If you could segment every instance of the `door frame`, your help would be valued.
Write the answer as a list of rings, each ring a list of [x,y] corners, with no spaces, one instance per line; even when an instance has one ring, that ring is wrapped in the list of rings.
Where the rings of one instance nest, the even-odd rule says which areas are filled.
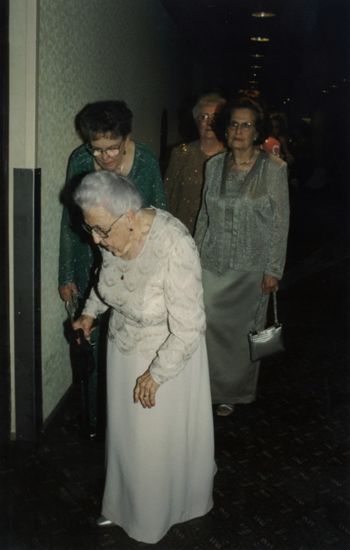
[[[2,0],[0,4],[0,65],[2,76],[0,80],[0,232],[1,236],[0,243],[0,256],[2,266],[0,270],[0,302],[1,306],[0,317],[0,375],[1,379],[0,390],[0,445],[6,444],[10,440],[11,420],[11,385],[10,362],[10,332],[9,309],[9,167],[9,49],[9,0]]]

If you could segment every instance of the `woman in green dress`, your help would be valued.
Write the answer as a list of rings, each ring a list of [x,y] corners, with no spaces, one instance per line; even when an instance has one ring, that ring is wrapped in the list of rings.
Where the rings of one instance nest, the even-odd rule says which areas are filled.
[[[77,314],[94,283],[94,274],[100,263],[99,251],[81,231],[80,215],[72,200],[72,193],[85,175],[95,171],[106,170],[128,177],[136,186],[142,196],[145,207],[152,206],[164,209],[166,202],[158,161],[152,152],[144,145],[131,139],[132,120],[133,114],[124,101],[112,100],[87,104],[77,115],[75,121],[77,130],[84,143],[71,154],[68,165],[66,184],[63,196],[63,210],[61,224],[59,264],[59,293],[62,300],[68,305],[77,304]],[[96,388],[97,368],[90,382],[90,412],[91,424],[96,414]],[[95,359],[99,354],[95,350]]]

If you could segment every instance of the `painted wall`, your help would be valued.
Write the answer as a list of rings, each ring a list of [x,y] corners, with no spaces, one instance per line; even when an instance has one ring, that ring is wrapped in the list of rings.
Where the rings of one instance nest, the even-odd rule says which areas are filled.
[[[57,291],[57,272],[61,208],[58,197],[64,183],[67,160],[70,152],[80,143],[74,131],[74,116],[86,102],[109,98],[124,99],[134,112],[134,138],[147,143],[158,155],[161,116],[163,108],[167,109],[169,116],[169,143],[176,141],[176,110],[181,99],[188,92],[190,68],[184,66],[184,60],[188,60],[175,27],[158,0],[38,0],[39,12],[38,26],[37,151],[37,165],[42,171],[42,351],[44,419],[50,414],[71,383],[71,374],[67,346],[62,333],[62,323],[65,318],[65,310]]]
[[[37,54],[37,0],[10,0],[9,5],[9,143],[9,270],[10,292],[9,300],[10,306],[10,346],[11,368],[11,433],[15,432],[15,406],[14,365],[15,345],[14,338],[14,310],[13,264],[13,168],[35,169],[36,165],[36,97],[37,91],[36,76]]]

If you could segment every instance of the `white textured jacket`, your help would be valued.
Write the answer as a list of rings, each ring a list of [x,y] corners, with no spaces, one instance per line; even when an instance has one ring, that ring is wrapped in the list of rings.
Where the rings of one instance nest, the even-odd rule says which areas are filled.
[[[93,289],[85,305],[83,313],[95,317],[111,307],[108,338],[114,341],[120,351],[125,354],[140,353],[149,360],[152,377],[158,383],[162,383],[178,375],[184,367],[186,362],[197,348],[205,330],[205,318],[200,264],[198,252],[194,242],[188,231],[182,223],[167,212],[158,209],[143,249],[134,260],[123,260],[102,249],[103,261],[96,290]]]

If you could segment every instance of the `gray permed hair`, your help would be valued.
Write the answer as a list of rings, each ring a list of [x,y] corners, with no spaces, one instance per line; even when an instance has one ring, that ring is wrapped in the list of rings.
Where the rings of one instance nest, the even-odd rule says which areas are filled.
[[[109,171],[96,171],[84,177],[74,193],[73,196],[75,202],[83,211],[87,211],[95,207],[102,207],[112,214],[118,216],[124,214],[129,210],[137,212],[142,206],[143,202],[141,195],[132,181],[125,177]]]
[[[212,104],[216,104],[221,106],[225,104],[227,102],[226,101],[220,94],[216,93],[211,93],[202,96],[198,99],[192,110],[192,114],[194,119],[198,119],[197,118],[201,109],[204,105]]]

